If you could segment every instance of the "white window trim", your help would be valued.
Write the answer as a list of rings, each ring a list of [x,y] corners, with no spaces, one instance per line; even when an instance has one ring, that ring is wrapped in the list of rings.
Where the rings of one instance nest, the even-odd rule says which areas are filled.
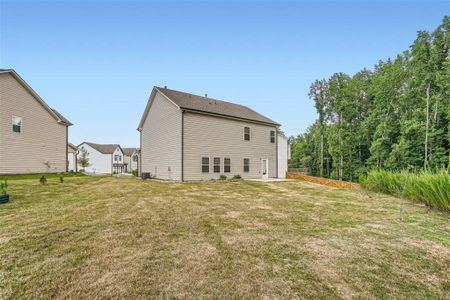
[[[21,134],[23,131],[23,118],[18,116],[13,115],[11,119],[11,132],[17,134]],[[14,132],[13,129],[14,122],[14,118],[16,118],[20,119],[20,124],[21,122],[20,128],[20,132]]]
[[[210,174],[211,172],[211,157],[209,156],[201,156],[201,166],[202,174]],[[208,172],[203,172],[203,166],[206,166],[206,164],[203,164],[203,158],[208,158]]]

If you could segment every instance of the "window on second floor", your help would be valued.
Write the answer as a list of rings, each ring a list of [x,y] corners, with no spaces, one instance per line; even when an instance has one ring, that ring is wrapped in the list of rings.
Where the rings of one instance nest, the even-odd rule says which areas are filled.
[[[137,162],[138,161],[138,157],[139,156],[135,155],[133,157],[133,162]]]
[[[120,161],[118,162],[122,161],[122,156],[120,155],[114,155],[114,161],[117,161],[115,162]]]
[[[12,131],[17,133],[21,133],[22,131],[22,118],[20,117],[13,116],[12,119]]]
[[[250,128],[248,127],[244,127],[244,140],[249,141],[250,141]]]
[[[250,159],[248,158],[244,158],[244,166],[243,171],[245,172],[249,172],[250,170]]]
[[[270,141],[271,143],[275,143],[275,131],[271,130],[273,131],[270,131]]]
[[[231,171],[231,162],[230,158],[224,158],[224,172],[226,173],[230,173]]]
[[[214,164],[213,169],[214,173],[220,173],[220,159],[219,157],[215,157],[213,163],[214,161]]]
[[[202,157],[202,172],[205,173],[209,173],[209,157]]]

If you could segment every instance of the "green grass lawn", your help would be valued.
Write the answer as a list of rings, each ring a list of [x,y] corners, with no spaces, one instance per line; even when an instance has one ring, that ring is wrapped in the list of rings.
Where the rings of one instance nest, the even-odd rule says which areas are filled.
[[[67,178],[62,185],[57,178],[50,178],[48,186],[40,186],[37,179],[10,181],[9,193],[13,196],[11,202],[0,206],[0,298],[226,298],[448,298],[450,291],[450,215],[429,210],[422,205],[379,194],[340,190],[301,182],[285,182],[267,183],[244,181],[238,182],[172,183],[125,178],[84,176]],[[399,206],[404,203],[403,221],[399,217]]]
[[[0,180],[7,179],[8,181],[13,180],[36,179],[38,179],[42,176],[45,176],[47,179],[52,178],[58,178],[63,177],[64,179],[67,177],[75,177],[86,176],[82,173],[68,172],[69,173],[57,174],[52,174],[54,173],[46,174],[28,174],[8,175],[0,175]]]

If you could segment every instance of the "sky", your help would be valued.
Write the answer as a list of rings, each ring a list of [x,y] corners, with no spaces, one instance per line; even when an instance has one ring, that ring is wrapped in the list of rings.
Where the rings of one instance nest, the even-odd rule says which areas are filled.
[[[392,58],[408,49],[414,40],[418,30],[434,30],[446,15],[450,15],[450,1],[193,1],[76,1],[0,0],[0,68],[12,68],[52,107],[56,109],[74,124],[69,130],[69,141],[77,145],[84,141],[103,143],[118,143],[125,147],[139,146],[138,125],[153,86],[161,86],[245,105],[282,124],[281,129],[288,135],[302,134],[317,119],[313,103],[308,97],[309,86],[315,80],[329,77],[335,72],[344,72],[351,75],[364,68],[372,69],[378,61]]]

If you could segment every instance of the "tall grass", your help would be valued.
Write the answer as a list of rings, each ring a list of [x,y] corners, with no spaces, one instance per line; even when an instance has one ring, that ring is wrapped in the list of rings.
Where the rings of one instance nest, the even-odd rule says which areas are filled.
[[[361,179],[361,185],[365,188],[373,191],[386,193],[418,201],[424,202],[427,206],[436,208],[450,213],[450,175],[446,170],[442,170],[436,173],[426,172],[415,173],[403,172],[391,172],[378,170],[370,171],[367,177]]]

